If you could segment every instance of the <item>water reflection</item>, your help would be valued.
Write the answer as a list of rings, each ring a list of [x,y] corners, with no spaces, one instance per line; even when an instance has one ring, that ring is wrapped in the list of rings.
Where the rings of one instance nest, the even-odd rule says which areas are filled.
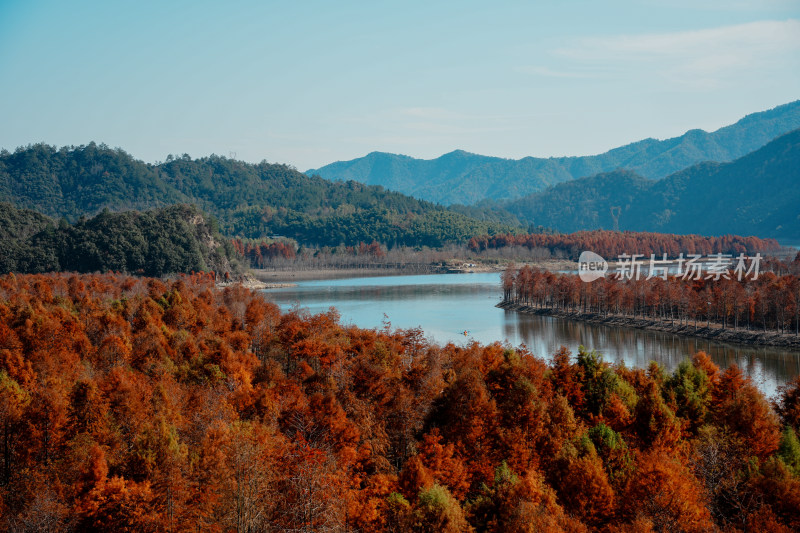
[[[781,384],[800,374],[800,354],[773,348],[745,346],[726,344],[705,339],[683,337],[663,332],[591,324],[551,317],[523,315],[506,310],[503,333],[506,338],[520,339],[535,354],[551,354],[563,344],[574,350],[581,345],[592,348],[605,355],[608,360],[622,361],[629,366],[645,367],[653,360],[668,369],[673,369],[685,358],[701,350],[707,352],[717,365],[723,368],[735,363],[758,382],[762,389],[771,393]]]
[[[302,282],[296,287],[267,291],[271,298],[285,310],[297,304],[314,313],[325,311],[333,305],[340,312],[343,322],[367,328],[380,328],[387,318],[393,328],[421,327],[434,342],[463,344],[472,340],[487,343],[499,340],[515,346],[523,343],[536,355],[547,357],[564,344],[575,353],[580,345],[595,349],[612,361],[622,361],[629,366],[646,367],[653,359],[670,371],[688,356],[700,350],[706,351],[717,364],[724,368],[735,362],[756,380],[765,392],[772,395],[777,387],[800,373],[800,353],[770,348],[755,348],[731,345],[702,339],[693,339],[661,332],[589,324],[552,317],[525,315],[494,308],[499,296],[499,273],[364,278]]]

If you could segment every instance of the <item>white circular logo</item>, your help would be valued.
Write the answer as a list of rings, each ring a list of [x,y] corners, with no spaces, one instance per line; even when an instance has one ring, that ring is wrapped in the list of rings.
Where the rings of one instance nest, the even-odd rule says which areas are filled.
[[[602,256],[590,251],[585,251],[580,254],[578,262],[578,271],[580,279],[585,282],[590,282],[603,277],[608,270],[608,263]]]

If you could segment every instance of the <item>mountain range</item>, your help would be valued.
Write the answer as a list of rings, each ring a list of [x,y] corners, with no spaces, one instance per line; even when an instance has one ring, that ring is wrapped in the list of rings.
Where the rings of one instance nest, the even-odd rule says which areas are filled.
[[[340,181],[353,180],[364,184],[377,185],[422,199],[443,204],[472,204],[486,199],[499,200],[520,198],[563,182],[625,168],[649,180],[657,180],[704,161],[726,162],[734,160],[760,148],[777,137],[800,127],[800,100],[765,111],[751,114],[733,124],[709,133],[698,129],[691,130],[678,137],[662,140],[651,138],[616,148],[599,155],[543,158],[527,157],[517,160],[479,155],[457,150],[431,160],[418,159],[403,155],[375,152],[354,160],[337,162],[307,171],[307,175],[318,175],[329,180]]]
[[[335,181],[307,175],[285,165],[265,163],[252,164],[213,155],[195,160],[184,154],[155,165],[136,160],[121,149],[93,143],[83,146],[58,148],[42,144],[18,148],[13,152],[0,149],[0,200],[73,224],[107,209],[113,211],[153,209],[181,203],[193,204],[215,217],[224,235],[258,239],[278,235],[312,246],[355,245],[376,240],[384,244],[437,247],[447,243],[463,243],[477,235],[522,231],[523,226],[569,232],[598,228],[703,235],[740,234],[800,241],[800,128],[769,139],[773,133],[800,119],[800,101],[752,115],[713,133],[694,131],[670,141],[646,140],[591,158],[500,160],[457,151],[430,162],[380,153],[386,169],[403,168],[403,172],[389,172],[396,179],[426,185],[457,194],[457,187],[445,177],[456,173],[463,186],[478,190],[494,180],[489,196],[472,205],[456,204],[447,207],[355,180]],[[524,195],[522,191],[537,180],[522,179],[521,163],[562,171],[561,182]],[[30,238],[23,225],[39,231],[42,224],[54,224],[30,214],[6,217],[0,225],[0,233]],[[625,163],[619,167],[573,180],[565,169],[578,174],[602,167],[604,158]],[[709,154],[728,161],[708,161]],[[759,146],[745,154],[738,154],[754,144]],[[502,186],[511,200],[497,192]],[[662,177],[671,167],[680,168]]]
[[[610,229],[663,232],[680,234],[697,233],[705,235],[740,234],[797,240],[800,235],[800,128],[774,140],[756,151],[727,163],[703,162],[689,167],[657,181],[650,180],[630,170],[618,170],[562,183],[532,195],[502,204],[505,209],[528,222],[568,232],[593,229]]]

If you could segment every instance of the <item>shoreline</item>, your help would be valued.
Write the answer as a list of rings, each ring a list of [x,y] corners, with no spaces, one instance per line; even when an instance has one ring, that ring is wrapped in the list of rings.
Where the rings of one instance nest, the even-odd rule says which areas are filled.
[[[282,288],[293,287],[297,285],[296,283],[275,281],[269,282],[258,279],[251,274],[247,273],[228,282],[217,282],[215,287],[222,288],[239,285],[251,290],[258,290]]]
[[[573,312],[548,308],[537,308],[509,302],[499,302],[495,307],[524,314],[548,316],[614,327],[627,327],[669,333],[687,337],[701,338],[718,342],[742,345],[753,347],[759,346],[781,348],[800,351],[800,337],[792,333],[783,334],[776,332],[751,331],[738,329],[723,329],[717,325],[696,327],[692,324],[686,324],[680,325],[657,319],[635,318],[629,316],[615,315],[603,315],[599,313],[582,312],[578,311]]]
[[[507,263],[490,264],[475,262],[451,260],[441,264],[411,264],[388,267],[343,268],[329,267],[290,270],[256,269],[251,269],[251,276],[262,283],[271,284],[301,281],[341,279],[345,278],[422,275],[434,274],[477,273],[503,272],[507,268]],[[554,272],[577,269],[577,263],[568,260],[558,259],[551,259],[542,261],[518,263],[519,265],[526,264]]]
[[[298,270],[274,270],[252,269],[252,274],[256,280],[266,285],[293,286],[299,281],[330,280],[347,278],[366,277],[397,276],[425,274],[421,272],[410,272],[399,269],[320,269]]]

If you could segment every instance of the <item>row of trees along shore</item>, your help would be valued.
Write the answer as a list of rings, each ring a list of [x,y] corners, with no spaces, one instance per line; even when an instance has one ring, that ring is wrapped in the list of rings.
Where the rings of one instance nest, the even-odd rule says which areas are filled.
[[[729,270],[728,278],[711,279],[704,273],[699,280],[670,275],[665,279],[657,276],[647,279],[645,271],[639,279],[634,276],[620,278],[612,273],[591,282],[584,282],[575,274],[549,272],[527,265],[517,268],[511,263],[503,274],[501,280],[504,303],[546,309],[655,319],[679,324],[715,323],[723,328],[772,330],[782,333],[800,334],[800,252],[792,259],[770,258],[762,261],[757,279],[751,274],[739,278]]]
[[[659,257],[666,253],[669,258],[677,257],[680,253],[706,255],[720,253],[737,255],[741,253],[751,254],[777,252],[781,248],[777,240],[733,235],[715,236],[681,235],[661,233],[599,230],[564,233],[503,234],[478,236],[470,239],[467,244],[469,249],[478,252],[492,250],[515,249],[537,251],[542,258],[555,257],[577,260],[582,251],[590,250],[607,258],[616,257],[624,253],[632,254],[637,253],[649,258],[652,253]]]
[[[341,324],[335,311],[314,315],[299,310],[283,313],[261,293],[238,286],[217,289],[207,275],[179,276],[172,280],[105,274],[11,275],[0,276],[0,529],[10,531],[229,532],[546,532],[763,531],[786,533],[800,529],[800,378],[791,381],[771,401],[735,366],[721,370],[701,351],[669,374],[654,363],[646,370],[605,362],[598,353],[582,349],[575,357],[562,347],[549,361],[499,344],[430,344],[420,330],[363,329]]]

